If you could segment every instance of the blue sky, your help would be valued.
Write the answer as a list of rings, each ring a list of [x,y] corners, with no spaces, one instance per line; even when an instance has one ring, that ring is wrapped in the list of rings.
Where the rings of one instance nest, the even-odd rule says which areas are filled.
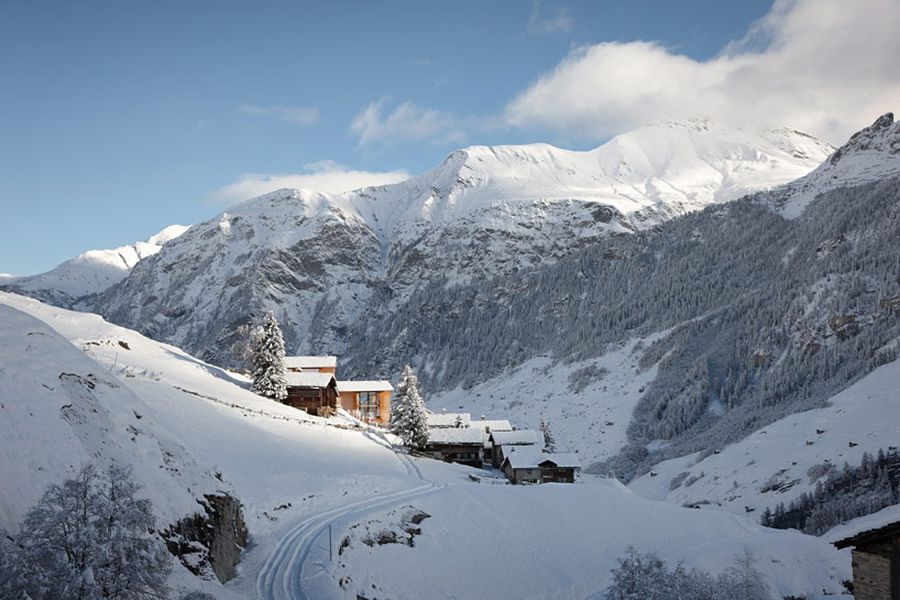
[[[685,78],[723,86],[738,62],[764,57],[755,68],[764,76],[784,62],[802,59],[818,33],[791,29],[805,3],[760,1],[510,2],[354,2],[305,3],[193,2],[32,2],[9,0],[0,3],[0,219],[0,272],[27,274],[43,271],[87,249],[112,247],[145,238],[171,223],[192,223],[211,217],[243,193],[281,178],[318,176],[324,188],[345,182],[390,180],[432,167],[451,149],[464,145],[546,141],[573,148],[589,148],[644,121],[674,117],[686,103],[692,110],[744,115],[749,110],[742,100],[714,98],[696,105],[682,101],[674,83],[652,89],[653,73],[690,69]],[[859,115],[827,109],[837,104],[823,91],[819,134],[839,136],[861,125]],[[625,73],[611,73],[611,64],[644,68],[649,75],[636,85]],[[781,47],[799,36],[806,44],[780,59]],[[868,84],[882,90],[878,76]],[[603,98],[585,107],[584,98]]]

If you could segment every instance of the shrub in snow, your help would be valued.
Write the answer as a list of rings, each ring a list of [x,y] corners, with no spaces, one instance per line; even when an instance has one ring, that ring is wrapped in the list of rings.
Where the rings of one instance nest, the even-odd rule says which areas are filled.
[[[641,554],[630,546],[613,572],[613,582],[605,592],[604,600],[770,600],[769,590],[755,566],[755,559],[748,549],[734,557],[734,565],[718,577],[697,569],[688,571],[679,563],[671,572],[665,563],[653,553]]]
[[[417,449],[424,447],[428,441],[428,435],[427,418],[424,403],[418,391],[418,379],[409,365],[406,365],[402,378],[396,389],[396,394],[391,406],[390,425],[390,431],[400,437],[404,445]]]
[[[33,600],[101,599],[152,600],[168,598],[166,581],[171,570],[171,557],[160,540],[149,534],[155,524],[149,500],[135,498],[138,487],[129,469],[117,466],[101,471],[88,464],[74,478],[49,487],[40,500],[27,514],[19,534],[15,539],[4,539],[0,561],[0,598],[19,598]]]
[[[262,325],[254,336],[252,341],[253,391],[259,395],[281,401],[287,397],[287,391],[284,362],[285,352],[283,335],[272,311],[267,311]]]

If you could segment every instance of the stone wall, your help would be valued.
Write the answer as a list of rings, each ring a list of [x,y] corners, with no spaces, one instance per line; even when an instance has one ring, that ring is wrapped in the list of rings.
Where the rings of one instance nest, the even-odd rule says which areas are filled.
[[[855,548],[852,552],[852,560],[854,595],[854,600],[891,600],[890,547],[889,543],[885,543],[883,548],[878,545],[866,547],[865,551]]]

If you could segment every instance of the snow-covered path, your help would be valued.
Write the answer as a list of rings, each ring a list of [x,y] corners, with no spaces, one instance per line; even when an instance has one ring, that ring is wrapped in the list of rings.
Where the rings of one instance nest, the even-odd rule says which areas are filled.
[[[263,600],[321,600],[329,598],[340,598],[339,588],[327,577],[329,558],[329,541],[325,535],[329,525],[341,532],[341,525],[351,522],[374,510],[386,507],[445,488],[448,484],[436,483],[426,479],[412,459],[405,454],[397,452],[397,456],[404,464],[410,475],[423,483],[412,488],[354,502],[309,516],[289,530],[277,544],[257,575],[257,597]]]

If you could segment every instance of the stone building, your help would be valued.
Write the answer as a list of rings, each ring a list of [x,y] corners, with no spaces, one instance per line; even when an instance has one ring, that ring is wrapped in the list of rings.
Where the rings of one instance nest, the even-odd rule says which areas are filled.
[[[853,592],[855,600],[900,600],[900,520],[879,528],[868,530],[834,542],[836,548],[852,547]]]

